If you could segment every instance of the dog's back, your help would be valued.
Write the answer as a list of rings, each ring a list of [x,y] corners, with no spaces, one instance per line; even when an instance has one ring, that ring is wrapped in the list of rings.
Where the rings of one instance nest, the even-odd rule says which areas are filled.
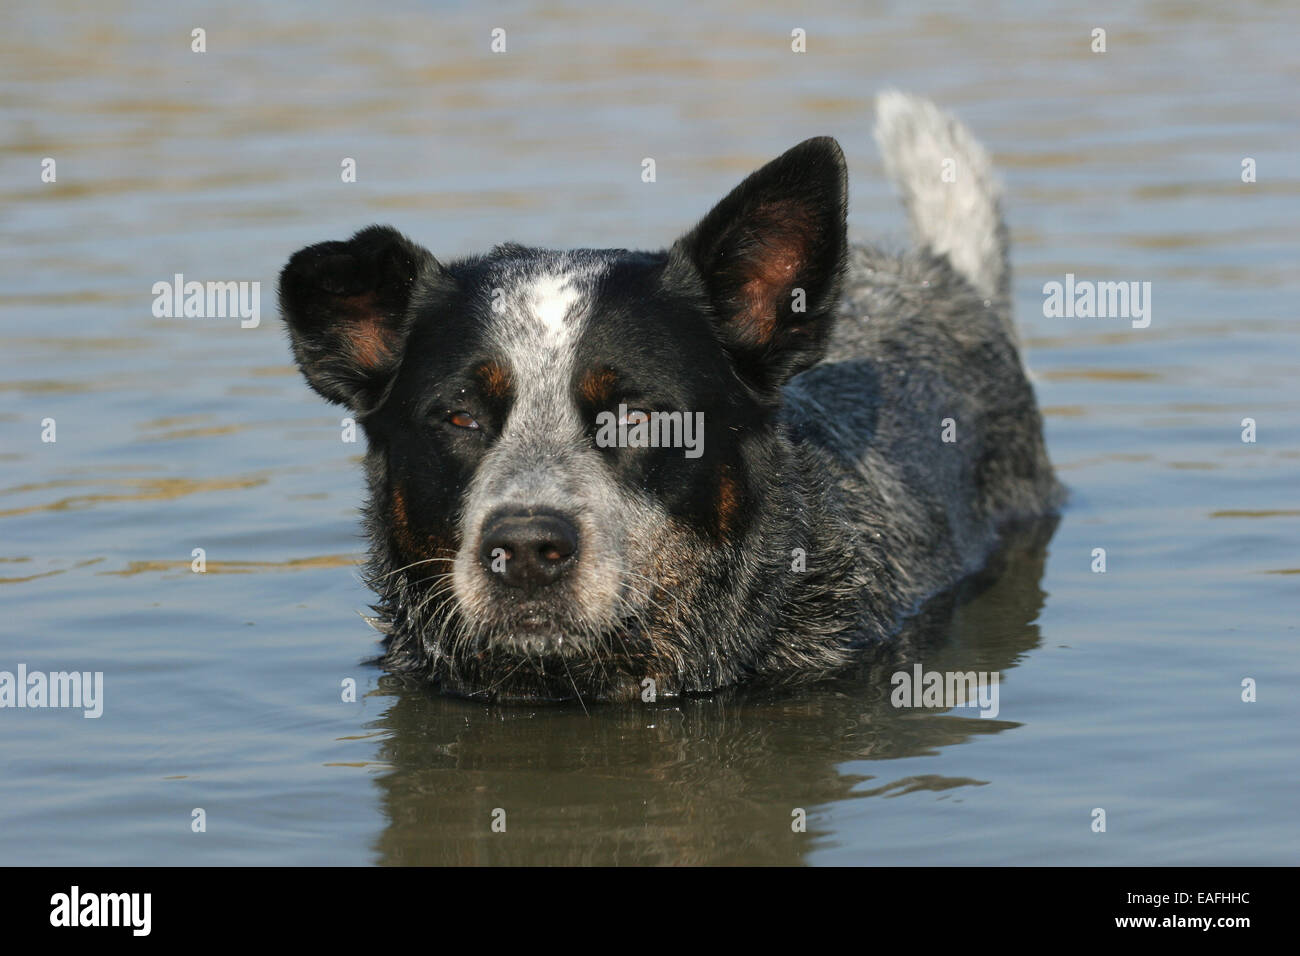
[[[873,601],[865,617],[878,635],[881,606],[905,613],[919,602],[981,568],[1006,524],[1051,512],[1062,499],[1044,448],[1040,414],[1021,362],[1011,310],[1007,234],[987,156],[965,127],[929,102],[896,92],[878,97],[876,136],[888,171],[906,205],[918,246],[901,256],[857,245],[851,250],[840,309],[826,359],[787,385],[787,423],[812,455],[832,471],[844,517],[861,532],[855,539]],[[883,602],[876,597],[882,587],[890,594]]]

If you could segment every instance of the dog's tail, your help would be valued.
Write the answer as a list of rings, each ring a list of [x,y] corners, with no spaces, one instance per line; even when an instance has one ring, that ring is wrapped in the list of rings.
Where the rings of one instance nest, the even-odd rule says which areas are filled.
[[[887,172],[901,193],[917,238],[936,255],[946,255],[954,269],[983,295],[1007,297],[1010,284],[1007,231],[1000,212],[999,189],[994,179],[987,153],[962,123],[927,100],[890,89],[877,96],[875,134]]]

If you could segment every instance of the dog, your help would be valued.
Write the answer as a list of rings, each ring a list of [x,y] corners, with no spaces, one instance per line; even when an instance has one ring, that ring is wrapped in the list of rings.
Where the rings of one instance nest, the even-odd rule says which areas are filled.
[[[847,242],[847,172],[841,149],[832,137],[808,139],[751,174],[666,251],[546,250],[511,244],[446,264],[390,227],[377,226],[294,253],[280,276],[280,304],[297,364],[313,390],[350,410],[367,437],[369,583],[379,596],[372,622],[384,632],[383,666],[456,695],[498,700],[626,700],[712,692],[741,682],[833,673],[893,636],[927,601],[981,570],[1008,526],[1054,513],[1063,498],[1046,453],[1040,414],[1021,360],[1011,314],[1007,231],[986,153],[962,124],[926,100],[891,91],[877,98],[876,138],[919,242],[901,255]]]

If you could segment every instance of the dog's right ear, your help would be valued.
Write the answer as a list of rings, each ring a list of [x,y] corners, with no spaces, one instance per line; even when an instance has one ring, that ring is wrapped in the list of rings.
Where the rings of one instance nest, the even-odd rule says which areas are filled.
[[[304,248],[293,255],[281,273],[279,287],[280,310],[289,330],[295,359],[311,387],[327,399],[363,414],[379,406],[400,364],[410,328],[410,304],[417,282],[453,286],[451,277],[429,252],[390,227],[373,225],[344,242],[325,242]]]
[[[670,249],[668,268],[688,282],[698,276],[711,303],[714,328],[740,374],[770,403],[779,402],[780,387],[792,377],[816,364],[826,354],[848,248],[846,234],[847,170],[840,146],[831,137],[815,137],[796,146],[747,177]]]

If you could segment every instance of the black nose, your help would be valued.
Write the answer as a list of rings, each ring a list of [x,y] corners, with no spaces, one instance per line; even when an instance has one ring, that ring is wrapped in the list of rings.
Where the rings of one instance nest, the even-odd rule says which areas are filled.
[[[498,512],[490,516],[483,526],[480,549],[480,562],[489,573],[497,574],[504,583],[529,593],[552,584],[564,576],[573,564],[578,545],[578,530],[565,515],[549,511],[525,510]]]

